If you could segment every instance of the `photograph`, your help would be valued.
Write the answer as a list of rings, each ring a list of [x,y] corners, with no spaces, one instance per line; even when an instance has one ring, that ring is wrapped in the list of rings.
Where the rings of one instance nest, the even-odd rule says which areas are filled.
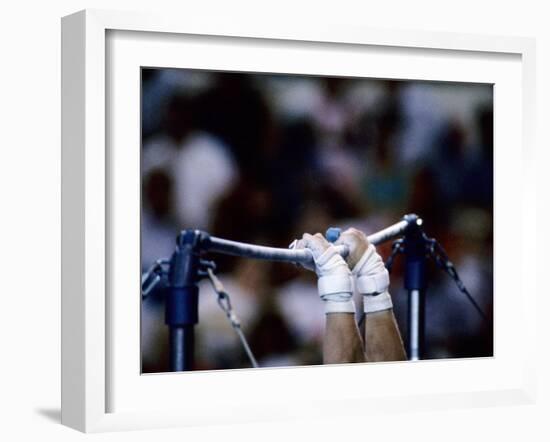
[[[141,373],[307,366],[312,365],[493,357],[493,84],[479,83],[224,71],[153,67],[141,67],[141,294]]]

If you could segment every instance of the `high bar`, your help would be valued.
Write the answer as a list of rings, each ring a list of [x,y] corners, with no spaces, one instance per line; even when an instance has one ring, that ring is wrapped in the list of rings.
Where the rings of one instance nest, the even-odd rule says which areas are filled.
[[[256,245],[209,236],[207,236],[201,244],[204,250],[225,254],[255,259],[284,262],[290,262],[300,264],[309,264],[313,262],[313,258],[311,252],[306,249],[287,249]],[[421,222],[419,217],[407,215],[404,219],[380,231],[368,236],[369,242],[375,245],[378,245],[402,235],[410,222]],[[346,246],[336,246],[340,254],[345,257],[349,252]]]

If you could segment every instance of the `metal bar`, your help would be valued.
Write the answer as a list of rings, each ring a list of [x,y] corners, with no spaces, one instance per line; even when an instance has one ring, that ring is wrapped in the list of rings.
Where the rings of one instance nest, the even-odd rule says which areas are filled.
[[[250,258],[274,261],[290,262],[304,264],[312,263],[313,259],[310,251],[306,249],[295,250],[280,248],[261,246],[214,237],[210,237],[204,241],[203,247],[209,251]],[[408,223],[405,219],[378,232],[368,236],[369,242],[377,245],[392,239],[404,233]],[[342,256],[347,256],[348,252],[347,247],[343,246],[336,246]]]
[[[411,290],[409,294],[409,341],[408,345],[409,359],[414,361],[420,359],[421,355],[421,337],[420,335],[423,328],[422,321],[423,306],[421,304],[421,295],[420,290]]]
[[[402,220],[380,231],[370,235],[368,237],[369,242],[375,245],[378,245],[383,243],[394,239],[398,237],[404,233],[409,223],[407,220]]]
[[[188,371],[193,369],[194,339],[194,325],[186,325],[184,326],[178,326],[170,327],[169,339],[170,341],[170,370],[174,372],[181,371]]]

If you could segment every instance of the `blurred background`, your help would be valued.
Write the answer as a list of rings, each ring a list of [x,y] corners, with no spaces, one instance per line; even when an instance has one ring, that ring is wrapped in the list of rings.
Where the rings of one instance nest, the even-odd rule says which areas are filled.
[[[304,233],[325,232],[329,226],[355,227],[369,234],[399,220],[404,214],[413,212],[423,217],[426,234],[439,240],[455,264],[464,283],[491,320],[485,324],[448,276],[430,263],[426,299],[426,330],[425,359],[492,356],[493,258],[493,86],[481,84],[323,77],[271,74],[222,73],[176,69],[142,69],[142,203],[141,236],[142,271],[146,271],[155,260],[171,256],[179,230],[194,227],[228,239],[284,248]],[[260,367],[322,364],[321,346],[325,317],[313,273],[292,265],[212,255]],[[250,367],[236,335],[216,301],[216,296],[207,280],[200,287],[199,320],[196,332],[196,370]],[[159,289],[142,302],[142,372],[168,372],[168,335],[164,320],[163,292]],[[398,257],[392,271],[390,290],[403,339],[407,340],[407,294],[403,288],[403,261]],[[384,259],[390,254],[391,243],[377,247]],[[357,309],[362,312],[361,299],[356,297]]]

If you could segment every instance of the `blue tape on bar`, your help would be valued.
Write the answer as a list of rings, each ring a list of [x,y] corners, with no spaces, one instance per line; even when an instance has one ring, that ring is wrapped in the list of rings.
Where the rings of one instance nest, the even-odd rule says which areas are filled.
[[[331,227],[327,229],[325,236],[328,241],[333,243],[334,242],[338,239],[341,233],[341,229],[336,227]]]

